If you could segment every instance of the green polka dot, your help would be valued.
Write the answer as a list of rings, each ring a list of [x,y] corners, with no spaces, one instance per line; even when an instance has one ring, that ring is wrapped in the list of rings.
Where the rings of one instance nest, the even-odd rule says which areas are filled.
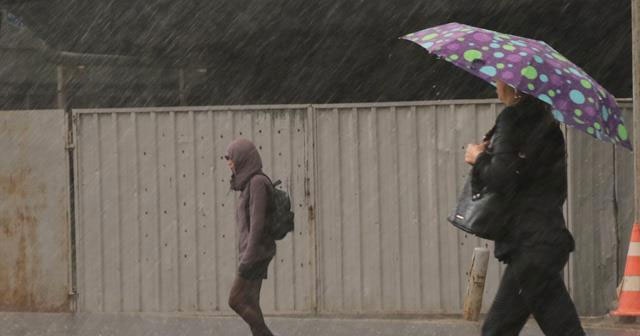
[[[558,53],[552,53],[552,56],[557,59],[563,61],[568,61],[564,56]]]
[[[583,111],[579,109],[575,109],[574,112],[576,116],[581,116],[583,113]]]
[[[588,80],[582,79],[580,82],[582,86],[588,89],[591,89],[592,87],[592,85]]]
[[[624,125],[620,124],[619,126],[618,124],[618,134],[619,138],[623,141],[626,141],[628,138],[628,133],[626,128]]]
[[[594,128],[597,130],[600,130],[601,129],[601,125],[599,123],[595,122],[594,124]]]
[[[590,103],[594,103],[594,99],[590,97],[589,96],[588,100]]]
[[[506,66],[502,63],[499,63],[495,66],[499,69],[504,69],[505,67]]]
[[[433,33],[431,34],[426,35],[421,39],[424,41],[432,40],[433,39],[439,35],[437,33]]]
[[[529,90],[534,90],[535,88],[534,84],[530,83],[529,82],[528,86],[527,86]]]
[[[504,49],[508,51],[514,51],[516,48],[512,45],[507,44],[503,46],[503,50]]]
[[[449,58],[454,61],[459,59],[459,56],[455,54],[451,55],[450,54]]]
[[[462,37],[456,39],[459,40],[457,41],[463,42],[465,39]]]
[[[481,52],[477,50],[471,49],[472,50],[468,50],[464,53],[464,57],[468,62],[472,62],[477,59],[481,59],[482,58],[482,54]]]
[[[581,125],[584,124],[584,121],[583,121],[576,117],[573,118],[576,123]]]
[[[595,132],[594,128],[590,127],[587,128],[587,133],[593,135]]]
[[[523,68],[521,72],[522,75],[531,80],[532,80],[536,79],[538,75],[537,71],[534,67],[530,66],[526,66],[528,67]]]
[[[555,91],[551,90],[550,91],[549,89],[548,94],[550,97],[554,97],[556,95]]]

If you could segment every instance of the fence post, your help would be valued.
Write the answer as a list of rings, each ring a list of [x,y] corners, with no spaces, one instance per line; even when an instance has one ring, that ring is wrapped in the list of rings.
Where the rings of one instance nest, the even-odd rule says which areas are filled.
[[[320,300],[322,300],[321,285],[319,266],[319,242],[320,240],[317,227],[316,190],[316,166],[315,162],[317,141],[316,136],[316,111],[314,105],[308,105],[306,113],[306,143],[305,148],[306,154],[305,171],[306,169],[305,184],[305,197],[308,214],[308,220],[310,227],[310,231],[311,263],[312,277],[313,281],[312,288],[312,297],[311,308],[314,315],[318,315],[321,310],[321,305]]]
[[[467,290],[464,301],[463,314],[463,318],[467,320],[476,321],[478,320],[482,305],[482,301],[488,265],[489,251],[487,248],[477,247],[474,250],[471,266],[468,278],[468,283]]]

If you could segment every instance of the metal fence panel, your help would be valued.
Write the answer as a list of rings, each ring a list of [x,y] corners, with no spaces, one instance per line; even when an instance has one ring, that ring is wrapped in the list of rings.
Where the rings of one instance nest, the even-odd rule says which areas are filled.
[[[268,174],[282,179],[293,196],[297,225],[294,237],[281,242],[263,292],[265,311],[274,313],[313,312],[355,314],[460,313],[473,247],[493,245],[455,229],[445,220],[470,169],[463,160],[465,145],[478,141],[491,126],[501,106],[495,100],[461,101],[291,106],[119,109],[78,111],[78,267],[81,311],[199,311],[227,313],[226,300],[236,266],[235,199],[228,189],[229,173],[221,155],[233,137],[246,136],[258,144]],[[581,314],[599,315],[607,309],[625,258],[633,190],[627,185],[634,173],[630,154],[569,129],[568,134],[570,185],[567,218],[578,245],[571,261],[568,281]],[[485,293],[485,312],[494,297],[504,266],[491,258]]]
[[[618,262],[617,279],[621,280],[624,273],[625,263],[627,255],[631,232],[634,221],[634,160],[633,153],[623,148],[617,147],[614,152],[615,158],[615,205],[614,212],[617,231],[617,238],[619,243],[617,247],[617,258]],[[633,140],[633,110],[631,102],[627,101],[622,104],[624,115],[625,124],[629,130],[629,137]]]
[[[69,213],[68,160],[65,146],[66,138],[66,120],[64,111],[58,110],[36,111],[0,111],[0,151],[3,155],[0,164],[0,248],[0,311],[43,311],[56,312],[69,310],[70,277],[69,256]]]
[[[318,187],[317,191],[320,309],[326,312],[359,313],[454,313],[460,311],[466,284],[465,280],[473,248],[487,243],[456,230],[445,219],[455,200],[469,168],[463,161],[464,145],[476,141],[489,129],[496,115],[495,103],[469,104],[438,104],[394,105],[376,104],[320,106],[316,107],[318,141],[316,146]],[[499,267],[492,266],[491,279],[499,277]],[[488,283],[488,293],[495,293],[496,282]]]
[[[568,127],[567,138],[569,157],[569,193],[567,205],[568,211],[568,223],[576,241],[576,250],[573,254],[571,288],[579,313],[585,315],[604,315],[611,308],[616,296],[616,288],[622,275],[633,217],[633,154],[626,149],[596,140],[583,132]],[[623,103],[626,125],[631,126],[631,105]]]
[[[572,287],[576,304],[582,314],[600,315],[606,313],[606,309],[615,294],[617,265],[617,242],[614,212],[614,167],[613,163],[614,151],[613,145],[600,142],[579,131],[569,128],[567,135],[567,144],[571,154],[568,161],[569,181],[568,210],[568,221],[577,245],[573,258],[573,277],[579,281],[574,282]]]
[[[235,219],[235,194],[229,190],[229,172],[223,157],[227,144],[237,136],[246,137],[258,143],[267,174],[284,182],[282,186],[291,193],[296,213],[296,232],[278,243],[278,252],[264,287],[263,305],[266,312],[286,313],[311,311],[314,299],[312,228],[309,221],[310,194],[307,189],[307,107],[225,109],[207,108],[80,110],[75,112],[77,117],[78,235],[80,311],[206,312],[228,313],[227,298],[235,274],[237,254]]]

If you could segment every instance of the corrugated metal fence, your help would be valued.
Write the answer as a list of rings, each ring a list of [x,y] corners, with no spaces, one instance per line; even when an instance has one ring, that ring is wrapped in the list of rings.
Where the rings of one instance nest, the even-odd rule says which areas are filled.
[[[279,243],[277,256],[264,287],[264,310],[275,312],[310,312],[314,306],[314,232],[307,212],[312,203],[307,180],[309,149],[307,137],[307,107],[265,107],[254,109],[250,108],[154,109],[77,111],[78,231],[78,286],[80,294],[79,309],[83,311],[139,311],[150,312],[201,311],[212,312],[227,311],[227,297],[236,268],[235,195],[229,191],[229,172],[223,157],[227,144],[234,138],[240,136],[251,138],[258,144],[268,173],[275,178],[281,179],[293,198],[297,220],[295,234]]]
[[[316,108],[317,156],[318,256],[321,294],[319,300],[321,310],[330,312],[401,313],[451,313],[460,311],[462,298],[466,287],[465,280],[473,248],[483,242],[455,229],[444,220],[454,203],[468,167],[463,161],[463,146],[480,138],[490,127],[496,115],[496,105],[492,103],[459,104],[444,103],[421,105],[337,106]],[[498,276],[496,264],[492,263],[489,293],[495,292]]]
[[[228,314],[227,296],[236,265],[236,247],[233,211],[235,196],[228,188],[229,173],[222,158],[226,145],[237,136],[255,140],[264,159],[266,173],[285,181],[284,187],[292,193],[296,212],[296,233],[278,243],[278,254],[265,285],[263,301],[267,313],[335,313],[354,314],[459,313],[473,247],[490,244],[454,229],[444,220],[469,169],[463,161],[464,145],[480,138],[491,126],[500,107],[494,100],[374,104],[83,110],[76,110],[78,211],[78,283],[81,311],[198,311]],[[570,195],[566,213],[579,245],[566,277],[582,313],[592,315],[604,313],[612,300],[625,249],[617,240],[624,241],[632,193],[625,183],[630,178],[630,154],[569,130],[570,168]],[[485,310],[496,291],[501,269],[495,260],[491,260],[487,284]]]
[[[573,257],[571,272],[572,276],[571,288],[578,308],[582,314],[593,315],[603,315],[613,305],[616,298],[616,288],[624,270],[634,212],[633,169],[633,152],[605,143],[593,140],[589,135],[569,129],[567,139],[569,158],[569,168],[568,223],[574,235],[577,247]],[[628,100],[622,103],[626,126],[632,129],[632,106]]]
[[[460,313],[472,249],[489,244],[452,228],[445,220],[469,167],[463,161],[464,145],[478,139],[490,127],[500,107],[496,101],[460,101],[372,104],[73,110],[75,142],[75,204],[78,310],[88,312],[201,312],[228,315],[227,296],[236,268],[235,194],[228,189],[229,172],[222,157],[227,144],[235,137],[248,137],[258,144],[268,175],[284,181],[283,187],[292,194],[296,215],[296,232],[278,243],[278,253],[264,285],[263,306],[269,314],[414,314]],[[615,287],[623,269],[633,210],[633,167],[632,154],[569,129],[570,194],[566,214],[579,246],[565,275],[582,315],[604,314],[615,297]],[[7,295],[0,297],[0,308],[58,310],[67,305],[69,258],[67,207],[58,197],[67,197],[64,113],[35,110],[10,116],[11,122],[20,119],[31,127],[19,136],[33,139],[33,146],[12,153],[9,149],[30,141],[6,135],[5,162],[19,162],[29,149],[32,159],[20,161],[44,179],[47,204],[58,204],[55,212],[47,205],[35,214],[37,239],[25,236],[27,257],[47,261],[26,269],[30,301],[23,303],[18,284],[0,272],[0,285],[6,278]],[[485,310],[495,294],[501,270],[497,262],[491,259],[485,297]],[[1,248],[17,252],[22,241],[5,233],[0,240]],[[20,255],[6,253],[4,270],[20,263]],[[12,183],[14,165],[0,167]],[[15,216],[0,225],[24,227]],[[627,123],[631,125],[631,105],[624,102]]]

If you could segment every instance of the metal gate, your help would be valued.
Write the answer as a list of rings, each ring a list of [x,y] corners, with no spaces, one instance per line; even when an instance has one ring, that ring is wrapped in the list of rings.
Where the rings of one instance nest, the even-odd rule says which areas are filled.
[[[310,163],[307,106],[267,106],[251,108],[176,108],[85,110],[76,110],[78,208],[77,213],[79,311],[206,312],[228,312],[227,299],[231,283],[235,275],[237,255],[234,204],[236,196],[229,188],[230,173],[223,158],[226,147],[234,137],[246,137],[258,143],[267,174],[284,182],[282,186],[291,193],[296,215],[296,230],[290,237],[278,242],[278,251],[263,290],[264,311],[275,313],[302,313],[311,311],[315,305],[314,229],[309,218],[312,214],[313,195],[308,174]]]

